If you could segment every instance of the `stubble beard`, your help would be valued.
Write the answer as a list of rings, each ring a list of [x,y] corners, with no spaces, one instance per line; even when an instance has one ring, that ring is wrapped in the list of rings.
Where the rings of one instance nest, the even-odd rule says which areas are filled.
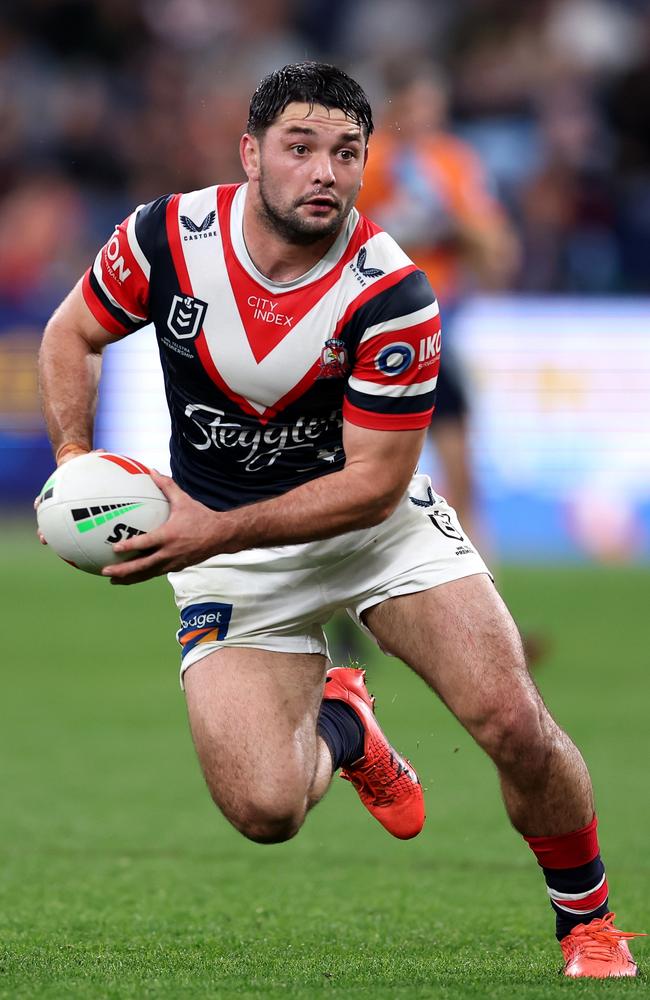
[[[259,215],[268,230],[290,244],[302,246],[310,246],[330,237],[337,235],[352,207],[353,201],[348,205],[341,205],[332,219],[325,221],[317,219],[311,220],[304,219],[298,212],[300,201],[294,203],[291,207],[283,209],[273,204],[262,174],[259,181],[259,192],[261,205]]]

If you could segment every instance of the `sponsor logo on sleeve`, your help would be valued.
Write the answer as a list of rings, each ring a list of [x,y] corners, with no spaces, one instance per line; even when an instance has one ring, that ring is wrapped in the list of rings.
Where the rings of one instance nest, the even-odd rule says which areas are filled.
[[[414,361],[416,352],[412,345],[404,342],[396,342],[381,349],[375,358],[375,367],[383,374],[389,376],[397,376],[402,374],[410,368]]]
[[[120,230],[116,229],[104,250],[104,264],[111,277],[121,285],[125,282],[132,272],[126,265],[120,244]]]

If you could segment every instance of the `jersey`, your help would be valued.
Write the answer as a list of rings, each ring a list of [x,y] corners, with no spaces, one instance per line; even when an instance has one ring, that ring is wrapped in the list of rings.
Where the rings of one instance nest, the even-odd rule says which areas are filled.
[[[194,498],[218,511],[274,496],[343,466],[342,420],[370,429],[413,429],[427,427],[433,410],[440,355],[440,328],[437,302],[428,280],[390,236],[353,209],[332,247],[308,273],[289,283],[272,282],[257,270],[247,251],[242,231],[246,184],[216,186],[186,194],[169,195],[137,208],[114,232],[83,278],[83,297],[97,320],[109,332],[121,337],[154,323],[171,419],[171,469],[174,480]]]

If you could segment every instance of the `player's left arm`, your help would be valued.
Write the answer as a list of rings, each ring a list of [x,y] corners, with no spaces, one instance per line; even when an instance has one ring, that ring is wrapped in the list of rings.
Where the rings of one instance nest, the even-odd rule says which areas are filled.
[[[330,537],[381,523],[392,513],[405,493],[418,462],[426,429],[390,431],[369,429],[344,420],[343,440],[347,460],[343,469],[310,481],[278,497],[221,513],[215,512],[189,497],[170,478],[154,473],[154,479],[171,502],[171,513],[167,522],[157,530],[117,544],[115,551],[133,554],[129,561],[106,567],[103,574],[119,584],[137,583],[168,572],[179,570],[222,552],[235,552],[250,548],[307,542]]]

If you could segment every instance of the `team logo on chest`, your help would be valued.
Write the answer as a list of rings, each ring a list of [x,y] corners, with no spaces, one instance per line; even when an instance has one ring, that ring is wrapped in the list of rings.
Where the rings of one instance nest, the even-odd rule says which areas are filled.
[[[347,350],[343,341],[335,338],[331,338],[326,341],[321,352],[319,378],[328,378],[343,377],[346,373],[349,367]]]
[[[167,320],[167,326],[176,338],[180,340],[194,338],[200,331],[208,306],[206,302],[191,296],[174,295]]]

